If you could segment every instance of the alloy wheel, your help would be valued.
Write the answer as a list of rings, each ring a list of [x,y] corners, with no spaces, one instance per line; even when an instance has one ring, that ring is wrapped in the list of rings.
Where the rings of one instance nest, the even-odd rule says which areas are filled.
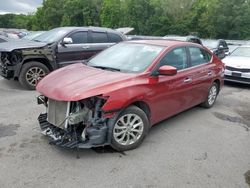
[[[137,141],[139,140],[143,133],[144,125],[143,121],[142,120],[138,115],[134,114],[126,114],[122,116],[117,120],[113,130],[113,136],[116,142],[122,145],[127,146],[133,144]]]
[[[36,86],[39,80],[45,76],[46,75],[45,71],[41,68],[37,67],[32,67],[27,71],[26,75],[26,79],[29,84],[33,86]]]
[[[213,105],[214,101],[215,102],[217,95],[217,89],[216,85],[213,85],[210,89],[208,99],[208,103],[209,105]]]

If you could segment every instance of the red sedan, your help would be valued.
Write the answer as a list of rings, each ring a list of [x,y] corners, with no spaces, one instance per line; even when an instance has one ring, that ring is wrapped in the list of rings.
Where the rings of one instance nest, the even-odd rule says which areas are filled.
[[[149,131],[150,127],[161,121],[185,110],[200,104],[207,108],[212,107],[223,84],[224,67],[221,61],[208,50],[198,44],[183,42],[160,40],[153,40],[151,41],[135,41],[123,42],[112,47],[102,52],[84,64],[78,63],[55,71],[51,73],[39,82],[36,90],[42,94],[38,98],[38,103],[46,106],[46,113],[40,114],[39,119],[40,126],[43,134],[48,135],[51,139],[51,143],[62,146],[72,148],[86,148],[110,145],[117,150],[122,151],[136,148],[142,143]]]

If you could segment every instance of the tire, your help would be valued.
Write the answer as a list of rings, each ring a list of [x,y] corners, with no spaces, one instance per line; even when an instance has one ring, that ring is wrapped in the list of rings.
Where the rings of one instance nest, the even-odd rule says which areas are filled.
[[[131,150],[137,148],[143,141],[147,135],[149,130],[149,121],[147,117],[147,116],[143,110],[135,106],[130,106],[127,108],[118,115],[115,119],[111,119],[110,122],[109,122],[112,128],[111,135],[111,147],[118,151],[122,151]],[[129,121],[132,124],[128,125]],[[133,126],[137,125],[137,127]],[[121,122],[123,121],[124,123]]]
[[[201,105],[202,107],[207,108],[211,108],[214,104],[217,98],[219,92],[219,88],[218,84],[214,82],[210,88],[208,93],[208,97],[207,95],[206,101],[204,101]]]
[[[32,62],[28,62],[23,65],[19,76],[19,81],[21,85],[25,88],[30,90],[34,90],[38,81],[45,76],[50,72],[48,68],[43,64],[39,62],[31,61]]]

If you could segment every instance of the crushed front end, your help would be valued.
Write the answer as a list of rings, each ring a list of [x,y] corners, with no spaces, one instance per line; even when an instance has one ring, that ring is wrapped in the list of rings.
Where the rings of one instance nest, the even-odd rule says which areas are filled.
[[[33,61],[37,61],[40,62],[41,60],[45,62],[49,62],[53,68],[53,69],[57,67],[53,63],[55,58],[54,51],[54,47],[52,46],[38,44],[41,46],[28,46],[24,48],[26,44],[25,42],[23,47],[22,45],[20,49],[13,48],[10,48],[10,50],[6,49],[0,49],[0,75],[5,78],[8,79],[18,79],[20,73],[22,69],[23,64],[27,62]]]
[[[38,104],[44,104],[46,108],[46,113],[41,114],[38,118],[39,124],[43,134],[49,136],[52,144],[58,145],[63,147],[74,148],[88,148],[102,146],[110,144],[111,139],[109,135],[110,130],[107,124],[108,120],[107,115],[102,111],[102,107],[106,101],[106,99],[102,97],[93,97],[79,101],[72,101],[68,102],[62,101],[56,101],[48,98],[44,96],[40,96],[37,98]]]
[[[23,57],[22,52],[21,50],[15,50],[11,52],[1,52],[0,55],[0,75],[7,79],[13,78],[15,74],[15,69],[21,64],[19,63],[23,61]],[[20,67],[19,68],[20,70]]]

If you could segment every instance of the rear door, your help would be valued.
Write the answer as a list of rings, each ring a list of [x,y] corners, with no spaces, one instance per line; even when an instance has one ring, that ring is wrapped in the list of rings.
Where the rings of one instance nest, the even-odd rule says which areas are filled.
[[[89,33],[86,31],[77,31],[72,33],[65,37],[72,39],[72,43],[70,44],[59,44],[58,47],[57,60],[59,64],[59,67],[64,66],[68,64],[75,63],[76,61],[83,60],[90,58],[92,54],[89,49],[89,41],[90,41],[89,37]]]
[[[91,54],[92,56],[111,46],[116,43],[111,43],[108,37],[108,33],[106,32],[96,31],[92,31],[90,32],[91,36],[91,43],[89,44],[89,48],[92,54]]]
[[[190,101],[190,106],[193,106],[193,104],[198,104],[202,102],[206,99],[208,92],[212,82],[215,75],[215,71],[214,70],[216,66],[216,65],[212,63],[212,55],[202,48],[198,47],[188,47],[188,48],[190,63],[191,68],[189,70],[189,75],[191,75],[192,81],[192,93],[193,97]]]

